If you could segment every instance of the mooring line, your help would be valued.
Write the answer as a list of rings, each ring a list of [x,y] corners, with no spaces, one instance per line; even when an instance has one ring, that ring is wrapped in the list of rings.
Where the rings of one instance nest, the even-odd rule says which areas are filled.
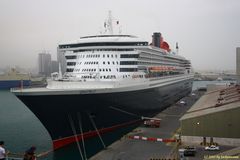
[[[72,130],[77,144],[79,152],[81,156],[82,160],[84,160],[84,157],[83,157],[79,142],[78,141],[76,130],[74,126],[74,123],[72,118],[70,114],[68,114],[68,117],[70,124]]]
[[[81,114],[78,112],[77,114],[79,122],[79,126],[81,135],[82,141],[83,150],[85,159],[87,160],[87,157],[86,152],[84,139],[83,135],[82,124]]]
[[[110,106],[108,107],[110,108],[120,112],[134,116],[138,117],[142,117],[138,115],[127,111],[125,111],[116,107]]]
[[[102,144],[105,150],[106,147],[100,134],[93,119],[92,118],[89,113],[87,113],[93,126],[95,129],[99,137],[99,139],[100,139]]]

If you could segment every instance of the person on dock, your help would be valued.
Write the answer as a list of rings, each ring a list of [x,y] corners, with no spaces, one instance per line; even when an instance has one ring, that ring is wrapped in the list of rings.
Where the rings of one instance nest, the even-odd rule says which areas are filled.
[[[3,146],[4,146],[4,141],[0,141],[0,160],[5,160],[6,158],[7,153],[8,154]]]
[[[37,147],[33,146],[25,152],[23,160],[36,160],[35,152],[36,148]]]

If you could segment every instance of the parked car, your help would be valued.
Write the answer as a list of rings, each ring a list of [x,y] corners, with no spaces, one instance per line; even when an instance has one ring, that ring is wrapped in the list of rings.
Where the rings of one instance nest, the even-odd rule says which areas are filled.
[[[196,152],[196,147],[190,146],[188,146],[184,148],[184,156],[195,156]]]
[[[207,146],[206,145],[205,150],[213,151],[220,150],[219,146],[212,145],[211,146]]]

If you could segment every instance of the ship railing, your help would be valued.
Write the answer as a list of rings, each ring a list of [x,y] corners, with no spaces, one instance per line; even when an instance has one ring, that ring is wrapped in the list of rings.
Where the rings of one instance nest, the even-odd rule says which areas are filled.
[[[17,153],[7,152],[5,160],[23,160],[23,158],[24,154],[20,153]]]
[[[7,154],[5,160],[23,160],[24,154],[25,153],[13,153],[11,152]],[[45,157],[54,150],[48,150],[44,152],[41,152],[41,153],[34,155],[38,158],[36,159],[41,159]]]
[[[23,158],[10,157],[6,157],[6,160],[23,160]]]
[[[46,86],[46,84],[42,85],[38,85],[30,86],[18,87],[10,88],[11,93],[13,91],[19,91],[20,89],[20,91],[24,89],[37,88],[47,87]]]
[[[176,75],[172,75],[159,77],[149,77],[150,81],[161,80],[161,79],[174,78],[179,77],[192,75],[190,74],[180,74]]]

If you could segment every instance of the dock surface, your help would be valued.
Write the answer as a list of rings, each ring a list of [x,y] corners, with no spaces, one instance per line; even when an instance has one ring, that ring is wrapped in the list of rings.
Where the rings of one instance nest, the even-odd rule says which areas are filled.
[[[145,137],[158,138],[164,140],[175,139],[175,134],[179,132],[180,123],[179,119],[196,101],[201,95],[201,93],[197,92],[182,99],[175,104],[169,107],[160,113],[155,116],[155,118],[160,118],[161,120],[159,128],[153,128],[145,127],[142,125],[120,139],[105,149],[90,158],[90,160],[97,160],[101,159],[108,160],[143,160],[158,159],[166,157],[172,157],[176,150],[177,142],[170,142],[154,141],[135,139],[130,139],[129,136],[140,136]],[[182,101],[187,102],[183,104],[179,102]]]

